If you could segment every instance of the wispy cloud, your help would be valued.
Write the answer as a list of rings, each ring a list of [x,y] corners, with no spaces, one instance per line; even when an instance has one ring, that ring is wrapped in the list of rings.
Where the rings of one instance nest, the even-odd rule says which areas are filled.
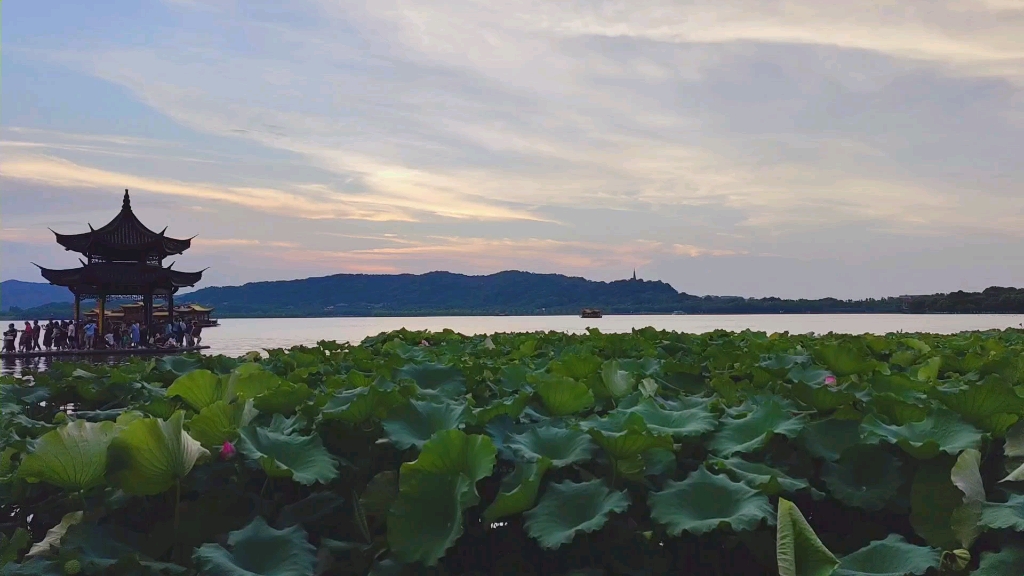
[[[227,0],[168,1],[178,18],[148,34],[144,44],[69,39],[67,46],[14,52],[101,78],[190,132],[187,139],[175,134],[70,134],[10,124],[2,132],[0,174],[8,181],[72,188],[136,188],[177,200],[174,208],[232,227],[232,209],[262,217],[259,235],[238,224],[202,246],[210,256],[236,250],[266,255],[269,269],[313,271],[319,264],[341,270],[397,271],[447,267],[481,271],[512,267],[583,273],[648,265],[672,279],[679,263],[702,259],[815,258],[835,244],[851,259],[871,263],[875,252],[956,245],[960,238],[979,236],[1008,252],[1024,231],[1024,148],[1024,5],[1014,0],[910,1],[888,4],[796,0],[779,4],[755,0],[676,2],[664,0],[577,2],[441,0],[381,0],[370,3],[305,0],[289,5],[288,19],[235,9]],[[218,32],[229,29],[262,41],[239,43]],[[739,268],[722,277],[723,292],[745,271]],[[813,276],[797,284],[831,289]]]

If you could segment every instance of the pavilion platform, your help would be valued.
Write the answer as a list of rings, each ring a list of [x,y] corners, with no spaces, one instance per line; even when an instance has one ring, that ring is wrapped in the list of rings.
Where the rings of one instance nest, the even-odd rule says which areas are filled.
[[[42,357],[62,357],[103,356],[163,356],[202,351],[211,348],[206,345],[199,346],[172,348],[148,348],[126,349],[102,349],[80,350],[60,350],[6,353],[0,353],[0,358],[5,359],[37,358]]]

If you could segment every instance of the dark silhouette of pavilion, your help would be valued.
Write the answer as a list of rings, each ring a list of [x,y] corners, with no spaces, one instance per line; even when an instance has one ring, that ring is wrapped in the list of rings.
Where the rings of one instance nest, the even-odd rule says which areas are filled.
[[[184,272],[171,269],[173,264],[163,267],[163,260],[169,256],[183,253],[190,247],[192,238],[176,239],[165,235],[166,227],[159,233],[150,230],[136,217],[131,208],[129,193],[126,188],[121,210],[110,222],[96,230],[89,224],[89,232],[68,235],[54,232],[57,242],[67,250],[81,253],[88,261],[79,260],[83,266],[71,269],[50,269],[39,266],[42,276],[52,284],[67,287],[75,295],[74,308],[75,321],[79,321],[81,300],[93,298],[97,301],[100,334],[104,330],[105,303],[108,298],[141,298],[144,305],[144,317],[146,325],[151,325],[153,320],[153,297],[166,299],[169,321],[174,319],[173,295],[180,287],[193,286],[200,281],[203,272]]]

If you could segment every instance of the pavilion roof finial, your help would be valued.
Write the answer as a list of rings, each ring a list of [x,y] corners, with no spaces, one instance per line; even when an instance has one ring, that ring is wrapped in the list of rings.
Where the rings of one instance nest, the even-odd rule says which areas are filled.
[[[123,198],[123,202],[122,209],[130,209],[130,201],[129,190],[125,188],[125,193]]]

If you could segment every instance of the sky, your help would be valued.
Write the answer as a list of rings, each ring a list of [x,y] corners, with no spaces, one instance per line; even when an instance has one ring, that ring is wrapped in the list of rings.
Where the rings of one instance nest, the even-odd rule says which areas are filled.
[[[32,262],[55,269],[77,266],[76,255],[58,247],[48,229],[73,234],[105,223],[118,212],[124,188],[131,188],[133,209],[150,227],[176,237],[198,236],[174,268],[206,271],[202,286],[347,273],[454,272],[482,275],[512,268],[613,280],[636,274],[692,294],[859,298],[1024,285],[1024,0],[896,1],[609,0],[394,0],[352,1],[112,0],[103,2],[5,2],[0,17],[0,279],[41,280]]]

